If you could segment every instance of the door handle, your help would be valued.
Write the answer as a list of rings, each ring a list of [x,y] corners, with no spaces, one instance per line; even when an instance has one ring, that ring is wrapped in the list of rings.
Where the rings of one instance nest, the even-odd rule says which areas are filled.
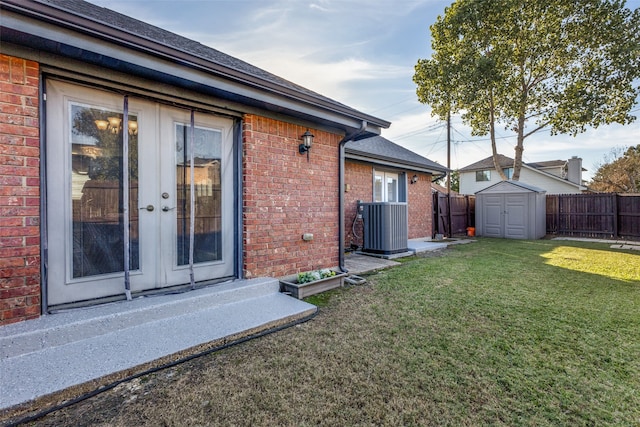
[[[153,205],[150,204],[145,207],[138,208],[141,210],[145,209],[150,212],[154,211],[154,209],[155,209]]]
[[[172,207],[164,206],[162,207],[162,211],[167,212],[171,210],[176,209],[176,207]]]

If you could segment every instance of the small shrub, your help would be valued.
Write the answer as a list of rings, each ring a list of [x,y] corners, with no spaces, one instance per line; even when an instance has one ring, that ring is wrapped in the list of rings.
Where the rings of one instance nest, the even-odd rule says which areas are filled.
[[[298,280],[298,284],[302,284],[312,282],[337,275],[335,271],[328,269],[322,269],[318,270],[307,272],[298,273],[297,280]]]

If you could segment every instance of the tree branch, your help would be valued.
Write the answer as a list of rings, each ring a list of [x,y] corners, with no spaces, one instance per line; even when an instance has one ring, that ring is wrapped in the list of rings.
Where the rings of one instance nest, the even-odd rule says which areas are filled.
[[[523,136],[523,140],[524,139],[531,135],[547,126],[550,122],[547,121],[531,131],[527,133]]]

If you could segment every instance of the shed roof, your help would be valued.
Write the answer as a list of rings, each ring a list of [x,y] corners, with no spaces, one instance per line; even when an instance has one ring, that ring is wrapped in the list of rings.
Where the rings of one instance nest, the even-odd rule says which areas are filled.
[[[521,190],[523,192],[527,192],[546,193],[546,190],[540,188],[535,186],[524,183],[519,181],[508,180],[506,181],[501,181],[497,183],[483,189],[474,194],[484,193],[501,192],[499,191],[508,188]]]
[[[382,165],[397,167],[405,169],[431,173],[447,173],[449,169],[393,142],[381,136],[375,136],[354,141],[350,141],[345,144],[345,157],[349,159],[360,160]]]

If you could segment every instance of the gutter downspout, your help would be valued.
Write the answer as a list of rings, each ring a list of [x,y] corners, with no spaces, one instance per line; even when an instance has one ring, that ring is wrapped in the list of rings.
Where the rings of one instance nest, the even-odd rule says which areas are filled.
[[[432,177],[432,182],[439,180],[446,177],[447,176],[447,172],[443,172],[442,174],[438,176]]]
[[[344,265],[344,239],[345,235],[344,224],[344,195],[345,179],[344,175],[345,169],[345,151],[344,147],[346,143],[350,141],[354,138],[364,133],[367,126],[367,121],[363,120],[359,129],[351,134],[345,136],[339,143],[339,268],[341,272],[347,273],[348,271]]]

